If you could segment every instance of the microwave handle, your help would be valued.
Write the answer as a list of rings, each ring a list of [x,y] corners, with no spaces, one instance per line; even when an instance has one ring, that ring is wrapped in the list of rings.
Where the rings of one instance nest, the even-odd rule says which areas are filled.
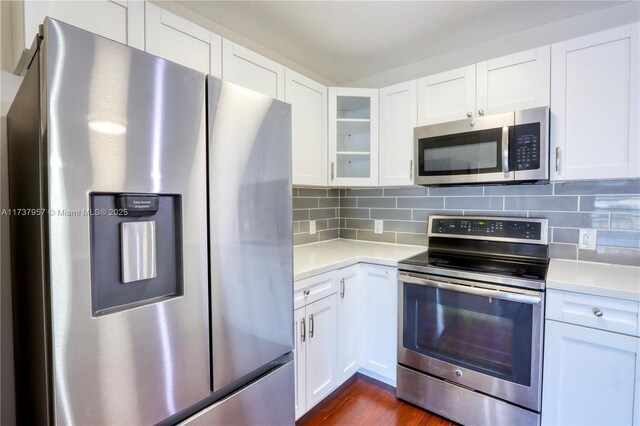
[[[502,131],[502,140],[501,144],[502,156],[502,171],[506,173],[509,171],[509,126],[503,126]]]

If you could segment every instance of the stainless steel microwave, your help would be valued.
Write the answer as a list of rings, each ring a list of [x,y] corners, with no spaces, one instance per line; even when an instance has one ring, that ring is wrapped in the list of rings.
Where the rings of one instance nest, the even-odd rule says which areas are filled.
[[[549,177],[549,110],[547,106],[518,111],[491,115],[414,128],[414,168],[415,184],[424,185],[439,185],[485,183],[507,183],[547,181]]]

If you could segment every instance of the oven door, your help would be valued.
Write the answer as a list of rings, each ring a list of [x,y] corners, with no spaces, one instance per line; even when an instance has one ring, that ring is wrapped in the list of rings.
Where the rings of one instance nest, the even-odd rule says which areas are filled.
[[[424,275],[399,273],[399,303],[398,362],[407,366],[435,376],[514,403],[540,412],[541,398],[542,338],[544,299],[544,293],[489,284]]]
[[[425,126],[414,129],[415,149],[415,183],[424,185],[435,184],[448,184],[490,182],[505,182],[514,180],[514,174],[510,169],[509,138],[509,128],[514,125],[514,113],[504,113],[478,118],[474,121],[464,120]]]

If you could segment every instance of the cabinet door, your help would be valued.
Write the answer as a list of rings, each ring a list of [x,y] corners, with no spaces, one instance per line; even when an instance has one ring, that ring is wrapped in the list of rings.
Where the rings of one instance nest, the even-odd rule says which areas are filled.
[[[361,295],[359,277],[359,265],[355,265],[338,271],[339,284],[338,303],[338,368],[339,366],[338,379],[339,383],[342,383],[355,374],[359,367],[360,331],[361,317],[360,306]]]
[[[306,306],[307,324],[306,363],[306,405],[308,411],[332,391],[337,385],[337,294],[325,298]]]
[[[24,47],[29,48],[38,31],[38,27],[43,21],[48,16],[99,35],[142,50],[144,49],[144,28],[145,2],[141,0],[118,1],[100,0],[93,1],[33,1],[13,2],[16,9],[14,17],[18,19],[17,28],[24,29]]]
[[[222,38],[205,29],[160,8],[153,4],[147,2],[145,18],[146,28],[146,51],[174,62],[220,78],[222,74]]]
[[[541,47],[478,63],[476,67],[476,114],[481,115],[514,111],[542,106],[549,106],[550,94],[550,45]]]
[[[378,186],[378,89],[372,89],[333,87],[329,89],[329,186]]]
[[[380,110],[379,119],[380,123],[379,148],[380,153],[379,160],[379,184],[382,186],[413,185],[413,156],[414,152],[413,129],[417,124],[417,79],[407,82],[380,89]]]
[[[284,66],[277,63],[228,40],[223,38],[223,79],[279,100],[284,100],[285,89],[284,84]]]
[[[306,315],[305,308],[301,308],[294,311],[294,353],[295,375],[295,416],[296,420],[306,412],[306,385],[305,381],[306,371],[306,340],[307,336],[306,323]]]
[[[418,79],[418,126],[463,119],[474,115],[475,107],[475,64],[464,67]]]
[[[638,65],[640,48],[638,41],[638,25],[637,23],[554,44],[551,48],[551,147],[552,157],[557,156],[551,163],[551,177],[556,180],[636,177],[640,175],[640,144],[639,140],[640,112],[638,106],[640,95],[640,70]]]
[[[362,317],[366,319],[363,323],[362,367],[380,376],[381,379],[395,386],[396,377],[397,347],[397,270],[393,268],[367,264],[361,264],[361,271]]]
[[[628,425],[632,423],[634,398],[634,385],[638,360],[638,341],[634,337],[548,320],[545,323],[545,341],[542,418],[543,424],[556,425],[601,425],[605,424]]]
[[[327,186],[327,87],[289,69],[285,69],[285,101],[292,105],[292,179],[293,185],[308,185]]]

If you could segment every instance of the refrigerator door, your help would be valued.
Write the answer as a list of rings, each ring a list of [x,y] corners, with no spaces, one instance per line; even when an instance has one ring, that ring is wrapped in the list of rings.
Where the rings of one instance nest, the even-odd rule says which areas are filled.
[[[212,344],[213,390],[217,391],[242,379],[270,361],[293,350],[293,297],[291,154],[291,110],[289,105],[233,84],[209,76],[208,81],[209,159],[209,207]]]
[[[49,209],[48,225],[53,367],[56,424],[151,424],[156,423],[206,397],[210,387],[207,262],[205,75],[48,18],[41,53],[45,55],[43,78],[45,114],[43,125],[46,158],[42,166],[47,172],[45,194]],[[92,315],[91,231],[90,200],[96,194],[133,193],[138,194],[158,194],[175,202],[176,227],[181,227],[182,262],[182,273],[171,278],[179,281],[183,294],[101,315]],[[159,280],[164,260],[159,257],[161,248],[149,235],[161,235],[160,225],[132,231],[144,231],[146,244],[157,248],[133,282],[121,283],[122,289],[138,290],[152,278]],[[114,225],[112,238],[117,242],[122,230]],[[129,274],[116,266],[113,276]]]

